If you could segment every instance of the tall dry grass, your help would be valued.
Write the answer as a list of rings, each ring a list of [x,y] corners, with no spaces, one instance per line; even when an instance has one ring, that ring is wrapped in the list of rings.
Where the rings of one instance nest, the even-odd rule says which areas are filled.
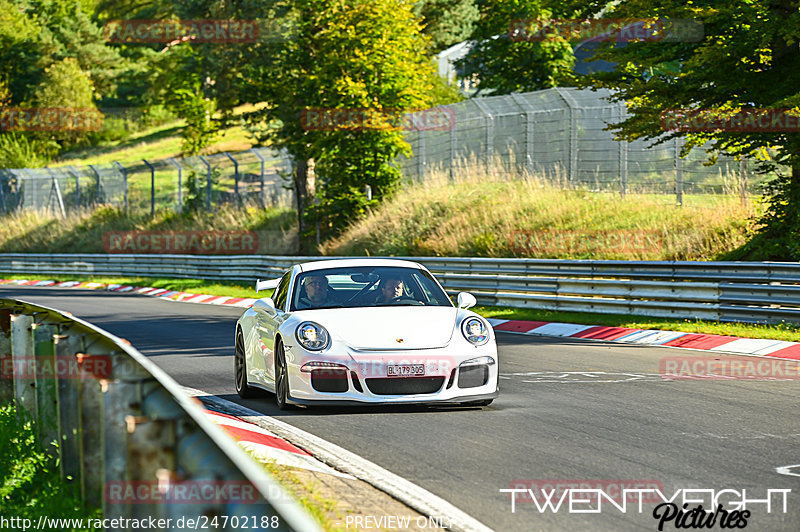
[[[743,206],[737,196],[685,196],[682,208],[674,204],[674,197],[654,194],[630,194],[623,198],[613,193],[594,192],[579,188],[571,188],[565,179],[555,183],[525,174],[514,174],[500,165],[481,166],[468,165],[453,174],[439,171],[422,183],[410,184],[364,219],[354,224],[339,237],[320,246],[320,252],[327,255],[379,255],[466,256],[664,260],[712,260],[744,244],[752,224],[752,217],[761,209],[757,203]]]
[[[169,210],[159,211],[153,216],[143,213],[128,213],[118,208],[104,206],[96,209],[72,212],[65,219],[51,212],[29,210],[16,212],[3,217],[0,223],[0,252],[83,253],[104,253],[103,237],[106,232],[115,231],[254,231],[267,234],[275,246],[285,245],[286,249],[277,250],[284,253],[294,251],[292,242],[296,240],[295,212],[287,208],[262,209],[253,207],[239,208],[224,206],[210,213],[200,212],[181,214]],[[277,252],[269,249],[259,249],[261,253]]]

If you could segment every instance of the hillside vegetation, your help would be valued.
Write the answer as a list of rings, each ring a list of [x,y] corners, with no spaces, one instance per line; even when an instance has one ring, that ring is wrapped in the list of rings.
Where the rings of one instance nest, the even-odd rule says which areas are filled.
[[[634,194],[621,199],[620,195],[557,187],[531,177],[512,180],[484,175],[471,175],[454,182],[441,175],[421,184],[409,185],[362,220],[352,225],[339,237],[321,245],[320,251],[327,255],[467,256],[596,259],[681,260],[718,260],[742,246],[747,240],[753,217],[761,208],[751,200],[744,207],[738,198],[727,196],[685,196],[683,206],[674,206],[672,196]]]

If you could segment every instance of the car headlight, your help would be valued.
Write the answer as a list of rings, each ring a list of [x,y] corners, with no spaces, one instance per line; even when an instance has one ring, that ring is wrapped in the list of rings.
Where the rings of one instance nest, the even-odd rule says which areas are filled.
[[[481,319],[474,317],[469,317],[462,322],[461,329],[464,336],[469,342],[475,345],[481,345],[486,343],[489,339],[489,333],[488,328]]]
[[[329,334],[325,328],[316,323],[307,321],[300,324],[296,330],[296,337],[300,344],[305,348],[312,351],[319,351],[324,349],[328,346],[330,338]]]

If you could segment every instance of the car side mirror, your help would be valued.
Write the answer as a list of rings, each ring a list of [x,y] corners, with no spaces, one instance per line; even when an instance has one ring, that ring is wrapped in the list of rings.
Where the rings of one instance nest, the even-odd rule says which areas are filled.
[[[255,310],[263,310],[270,314],[275,314],[276,310],[274,302],[271,298],[267,297],[256,300],[253,304],[252,308]]]
[[[475,297],[471,293],[465,292],[460,292],[457,297],[457,302],[458,308],[468,309],[476,305],[477,301]]]

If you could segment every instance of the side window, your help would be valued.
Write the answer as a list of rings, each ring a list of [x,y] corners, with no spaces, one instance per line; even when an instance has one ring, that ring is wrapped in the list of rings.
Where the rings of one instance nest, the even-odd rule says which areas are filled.
[[[272,298],[275,304],[276,309],[281,310],[285,309],[285,304],[287,299],[288,289],[290,282],[290,271],[284,275],[279,284],[276,288],[273,294]]]

